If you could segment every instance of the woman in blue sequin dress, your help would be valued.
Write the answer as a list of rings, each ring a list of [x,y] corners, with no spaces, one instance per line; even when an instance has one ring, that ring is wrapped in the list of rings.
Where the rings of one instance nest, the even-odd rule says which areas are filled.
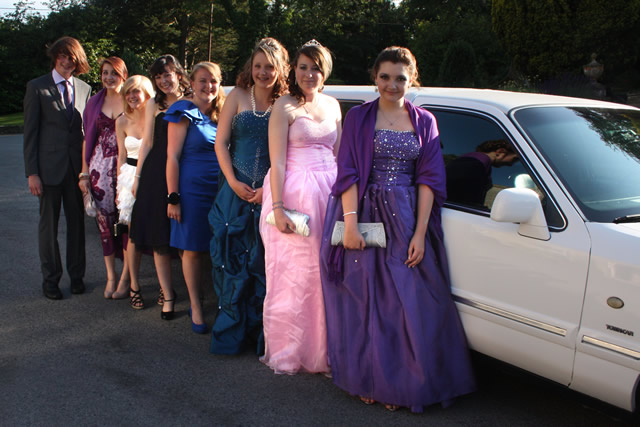
[[[286,79],[288,72],[288,53],[276,39],[266,38],[259,41],[237,80],[236,85],[227,98],[219,120],[216,151],[221,170],[219,190],[214,204],[209,214],[209,222],[213,231],[211,250],[214,286],[219,302],[219,310],[213,327],[210,352],[220,354],[237,354],[251,347],[260,355],[264,348],[262,325],[262,313],[265,289],[264,249],[259,231],[259,221],[262,203],[262,189],[264,177],[270,166],[268,146],[268,123],[273,102],[287,90]]]
[[[202,256],[208,251],[211,234],[207,220],[208,213],[213,203],[218,186],[217,179],[219,169],[214,147],[216,136],[218,115],[224,101],[224,91],[220,88],[221,74],[219,66],[209,62],[201,62],[195,66],[190,76],[190,80],[193,93],[191,100],[179,100],[169,107],[164,118],[169,122],[168,131],[167,166],[166,166],[168,198],[167,214],[171,220],[170,246],[181,249],[182,268],[190,299],[192,330],[197,333],[206,333],[207,327],[204,318],[200,298],[201,292]]]
[[[377,100],[352,109],[346,116],[338,158],[338,175],[327,210],[321,250],[321,269],[326,311],[329,361],[335,384],[367,403],[382,402],[390,411],[406,406],[414,412],[422,412],[423,407],[437,403],[447,406],[456,397],[474,390],[474,382],[464,332],[450,292],[448,267],[440,218],[440,208],[445,199],[445,172],[436,122],[433,115],[403,99],[407,90],[417,78],[415,59],[407,48],[390,47],[382,51],[372,70],[380,96]],[[386,248],[368,248],[357,227],[359,223],[383,223],[387,240]],[[330,245],[333,227],[337,220],[345,222],[344,247]]]

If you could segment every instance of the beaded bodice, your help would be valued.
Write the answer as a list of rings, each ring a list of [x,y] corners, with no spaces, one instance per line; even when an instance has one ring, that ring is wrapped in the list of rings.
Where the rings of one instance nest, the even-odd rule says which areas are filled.
[[[254,188],[258,188],[262,186],[263,180],[270,166],[268,147],[268,123],[270,114],[267,113],[264,117],[260,117],[253,114],[251,110],[246,110],[234,115],[232,122],[232,131],[230,147],[229,146],[233,166],[236,172],[236,178],[249,185]]]
[[[386,186],[403,185],[412,185],[415,172],[415,164],[421,147],[418,139],[416,135],[413,131],[399,131],[384,129],[380,129],[375,131],[374,142],[374,150],[373,169],[369,178],[369,183],[375,183],[382,184]]]

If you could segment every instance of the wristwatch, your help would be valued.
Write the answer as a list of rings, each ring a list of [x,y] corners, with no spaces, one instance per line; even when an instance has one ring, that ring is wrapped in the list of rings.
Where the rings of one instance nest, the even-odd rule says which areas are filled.
[[[176,192],[171,192],[167,197],[167,202],[172,205],[176,205],[180,203],[180,194]]]

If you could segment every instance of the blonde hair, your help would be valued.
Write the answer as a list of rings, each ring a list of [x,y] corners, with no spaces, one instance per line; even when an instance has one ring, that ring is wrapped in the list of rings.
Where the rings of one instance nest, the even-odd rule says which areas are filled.
[[[220,84],[218,91],[218,95],[214,98],[210,106],[206,112],[210,117],[213,122],[217,123],[226,96],[222,87],[221,84],[222,79],[221,70],[218,64],[210,62],[204,61],[195,65],[190,74],[190,81],[193,82],[196,72],[201,69],[204,69],[212,75]]]
[[[124,83],[120,92],[123,100],[124,109],[127,114],[131,114],[133,111],[126,101],[126,96],[131,90],[136,89],[140,89],[144,93],[145,97],[145,102],[151,98],[155,96],[155,94],[152,83],[147,77],[140,75],[133,75],[127,79]]]

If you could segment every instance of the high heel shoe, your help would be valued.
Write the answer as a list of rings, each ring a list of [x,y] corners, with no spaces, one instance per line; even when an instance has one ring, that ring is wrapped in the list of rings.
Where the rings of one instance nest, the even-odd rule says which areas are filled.
[[[170,312],[161,311],[161,318],[162,320],[166,320],[168,321],[174,319],[174,312],[175,302],[177,298],[177,294],[176,294],[175,290],[172,290],[172,299],[164,299],[164,302],[173,302],[171,310]]]
[[[134,309],[139,310],[144,308],[144,301],[141,295],[140,290],[135,290],[131,289],[129,290],[130,298],[130,306]]]
[[[202,324],[198,324],[193,322],[193,319],[191,322],[193,332],[200,334],[205,334],[207,331],[207,326],[206,322]],[[189,317],[192,318],[192,310],[193,309],[189,308]]]
[[[123,280],[121,280],[118,284],[117,288],[112,294],[112,299],[124,299],[130,296],[129,292],[130,288],[130,284],[129,281]]]
[[[112,280],[107,280],[107,283],[105,287],[104,294],[104,298],[107,299],[111,299],[116,289],[116,280],[114,279]],[[111,284],[112,286],[109,285]]]
[[[203,334],[207,333],[208,328],[206,323],[201,324],[197,324],[192,321],[192,331],[198,334]]]

